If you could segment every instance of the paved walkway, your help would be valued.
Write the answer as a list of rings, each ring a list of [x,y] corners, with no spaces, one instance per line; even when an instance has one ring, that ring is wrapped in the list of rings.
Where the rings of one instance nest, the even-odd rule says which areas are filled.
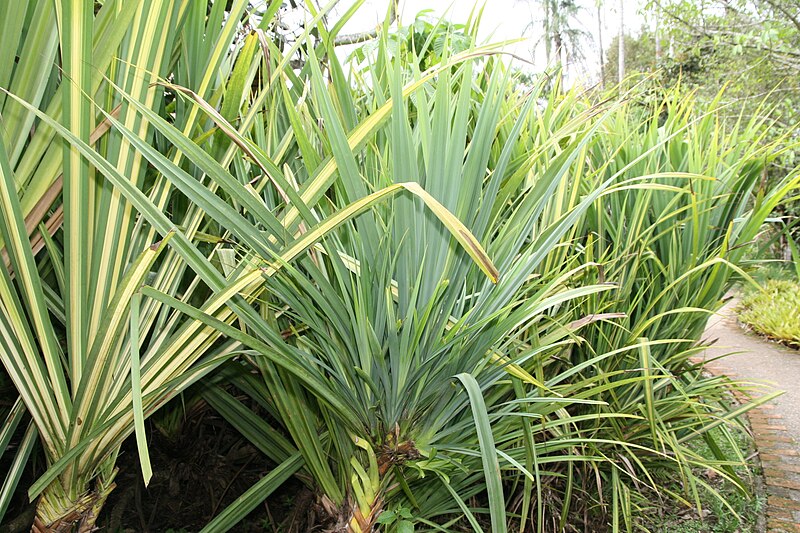
[[[767,385],[787,392],[767,404],[748,413],[763,468],[767,497],[767,533],[800,533],[800,353],[763,340],[742,330],[733,312],[735,302],[731,301],[715,316],[710,319],[705,337],[707,341],[716,341],[715,345],[706,351],[706,360],[728,354],[733,354],[709,364],[709,369],[715,373],[723,373],[735,379]]]

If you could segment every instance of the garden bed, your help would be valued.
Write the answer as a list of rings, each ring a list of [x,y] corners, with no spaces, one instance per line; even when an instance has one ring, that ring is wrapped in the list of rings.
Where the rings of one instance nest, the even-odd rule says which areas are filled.
[[[772,279],[766,282],[762,291],[750,290],[743,297],[739,311],[739,319],[748,329],[769,339],[795,349],[800,348],[800,284],[792,281]]]

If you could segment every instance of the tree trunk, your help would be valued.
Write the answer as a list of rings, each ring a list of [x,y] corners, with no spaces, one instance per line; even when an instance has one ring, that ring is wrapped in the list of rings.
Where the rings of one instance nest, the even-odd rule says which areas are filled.
[[[625,0],[619,0],[619,24],[618,47],[618,81],[621,85],[624,80],[625,76],[625,38],[624,15],[624,4]]]
[[[113,479],[116,474],[116,468],[112,473],[109,480],[102,482],[99,477],[96,482],[96,490],[87,493],[77,498],[70,498],[58,479],[53,482],[42,494],[37,502],[35,518],[30,533],[88,533],[94,531],[97,518],[107,498],[115,486]]]
[[[602,34],[603,36],[602,27],[602,15],[601,2],[598,1],[596,5],[597,11],[598,45],[599,49],[600,71],[600,80],[601,88],[605,89],[606,74],[605,69],[605,62],[603,41]]]
[[[551,41],[552,31],[552,25],[551,0],[544,0],[544,36],[546,57],[547,65],[550,66],[552,57],[552,45]]]
[[[655,58],[656,68],[660,67],[661,63],[662,55],[661,45],[660,30],[660,10],[657,4],[656,6],[655,11],[655,28],[654,32],[655,46]]]
[[[562,57],[563,53],[563,40],[561,32],[556,31],[553,35],[553,41],[555,53],[555,62],[557,67],[561,68],[564,62]]]

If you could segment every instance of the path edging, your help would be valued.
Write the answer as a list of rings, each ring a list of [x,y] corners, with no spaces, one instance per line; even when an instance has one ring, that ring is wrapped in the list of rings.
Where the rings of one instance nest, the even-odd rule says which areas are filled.
[[[746,413],[753,436],[756,450],[762,468],[764,492],[767,498],[767,505],[764,513],[766,533],[800,533],[800,455],[797,444],[782,423],[782,416],[774,411],[775,407],[771,404],[765,404],[750,410]],[[729,369],[715,362],[706,363],[701,359],[695,362],[704,363],[704,369],[715,375],[724,375],[733,381],[739,377]],[[738,401],[747,402],[753,400],[741,392],[734,393]]]

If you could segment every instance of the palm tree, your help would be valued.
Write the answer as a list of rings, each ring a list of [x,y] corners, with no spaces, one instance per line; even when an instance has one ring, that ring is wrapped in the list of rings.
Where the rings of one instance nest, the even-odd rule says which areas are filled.
[[[587,36],[587,32],[574,24],[582,9],[576,0],[536,0],[543,12],[543,18],[542,22],[544,33],[543,39],[545,47],[548,64],[558,69],[562,68],[566,69],[568,65],[583,58],[581,43],[582,39]],[[533,23],[528,25],[529,29]]]

